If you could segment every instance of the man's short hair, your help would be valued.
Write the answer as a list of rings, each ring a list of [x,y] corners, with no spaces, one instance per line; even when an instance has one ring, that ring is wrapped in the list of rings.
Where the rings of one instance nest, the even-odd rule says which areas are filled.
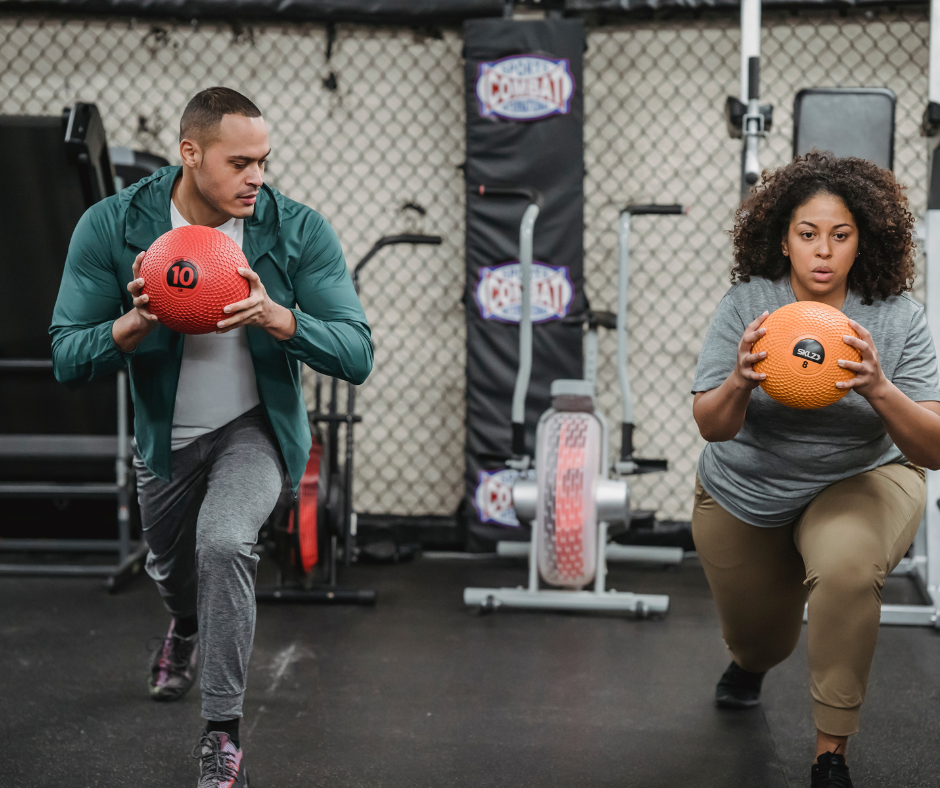
[[[196,94],[188,103],[180,120],[180,140],[191,139],[206,147],[219,137],[219,129],[223,116],[227,114],[235,114],[250,118],[261,117],[262,113],[251,100],[234,90],[224,87],[210,87]]]

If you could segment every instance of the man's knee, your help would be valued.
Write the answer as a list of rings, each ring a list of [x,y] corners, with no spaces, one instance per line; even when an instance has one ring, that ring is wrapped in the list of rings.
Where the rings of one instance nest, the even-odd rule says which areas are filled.
[[[237,533],[219,530],[198,535],[196,549],[197,561],[201,566],[214,565],[229,565],[248,560],[254,562],[256,558],[252,551],[255,542],[242,539]]]

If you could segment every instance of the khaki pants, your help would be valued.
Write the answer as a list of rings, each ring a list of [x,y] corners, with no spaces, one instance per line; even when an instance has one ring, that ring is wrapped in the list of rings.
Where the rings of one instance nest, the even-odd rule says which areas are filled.
[[[808,650],[814,723],[819,730],[834,736],[856,734],[880,624],[881,592],[885,579],[905,555],[916,534],[922,516],[926,495],[924,470],[893,463],[835,483],[818,495],[794,524],[772,528],[752,527],[727,512],[696,482],[692,529],[697,552],[718,608],[724,639],[735,661],[747,671],[762,672],[783,661],[795,649],[801,630],[804,606],[808,599]]]

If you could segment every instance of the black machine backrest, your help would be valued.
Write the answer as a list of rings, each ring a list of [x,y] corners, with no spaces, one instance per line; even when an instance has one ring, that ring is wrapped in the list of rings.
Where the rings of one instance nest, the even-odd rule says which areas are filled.
[[[109,150],[112,164],[114,168],[118,190],[129,186],[163,167],[168,166],[170,162],[163,157],[149,152],[129,149],[124,147],[111,146]]]
[[[73,228],[91,202],[115,192],[100,117],[94,105],[78,105],[60,117],[0,116],[0,149],[6,152],[7,195],[0,218],[0,360],[51,360],[51,343],[48,331]],[[114,434],[116,427],[116,383],[112,376],[73,392],[55,380],[50,369],[0,370],[0,433]],[[66,142],[66,131],[71,125],[70,140]]]
[[[853,157],[867,159],[882,168],[893,169],[896,96],[891,90],[884,88],[812,88],[802,90],[797,94],[794,105],[794,156],[804,154],[815,148],[822,151],[831,151],[838,157]]]

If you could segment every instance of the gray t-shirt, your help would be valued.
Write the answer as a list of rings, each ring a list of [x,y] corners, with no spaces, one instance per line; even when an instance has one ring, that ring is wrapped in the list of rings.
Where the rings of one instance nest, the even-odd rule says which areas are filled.
[[[886,464],[906,461],[887,433],[881,419],[862,396],[853,391],[832,405],[814,410],[793,409],[777,403],[758,387],[752,391],[743,426],[732,440],[707,444],[700,457],[698,471],[703,488],[728,512],[754,526],[773,527],[791,523],[820,492],[833,483]],[[861,296],[850,290],[841,311],[871,332],[885,376],[913,401],[940,401],[940,385],[935,348],[922,306],[906,293],[863,306]],[[787,276],[773,282],[759,277],[732,286],[721,301],[705,337],[692,388],[694,394],[719,387],[736,366],[737,347],[746,327],[765,310],[772,311],[796,300]]]

